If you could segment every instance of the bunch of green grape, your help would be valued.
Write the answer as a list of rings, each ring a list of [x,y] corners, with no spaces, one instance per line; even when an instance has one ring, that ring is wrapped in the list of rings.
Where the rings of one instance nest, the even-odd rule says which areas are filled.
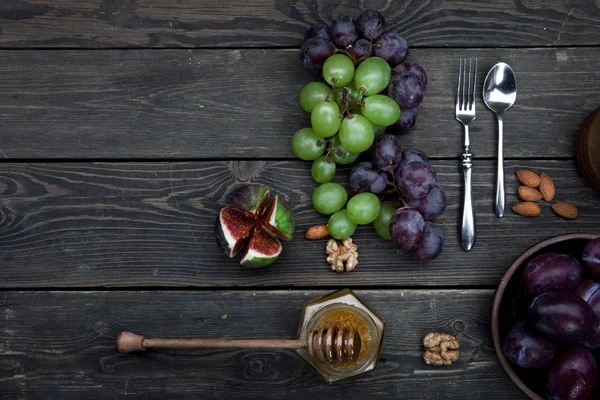
[[[312,82],[304,86],[299,97],[303,109],[311,114],[311,128],[303,128],[295,134],[292,140],[292,150],[299,159],[313,161],[311,170],[313,179],[317,182],[323,184],[331,181],[335,175],[337,164],[349,164],[356,160],[360,153],[370,149],[375,137],[383,133],[386,127],[398,121],[400,114],[400,107],[392,98],[379,93],[387,87],[391,78],[391,68],[383,58],[371,57],[364,60],[355,69],[354,60],[343,54],[335,54],[325,61],[322,71],[324,80],[328,83]]]
[[[330,182],[335,175],[337,164],[349,164],[355,161],[361,152],[367,151],[372,145],[375,137],[383,133],[387,127],[399,120],[400,109],[395,100],[379,93],[389,85],[391,77],[391,67],[382,57],[370,57],[361,62],[356,69],[352,59],[344,54],[335,54],[325,61],[322,72],[325,83],[311,82],[301,90],[300,101],[303,109],[311,114],[311,128],[303,128],[295,134],[292,140],[292,150],[299,159],[313,161],[311,171],[313,179],[321,185],[315,190],[312,200],[316,210],[327,215],[332,214],[329,223],[329,232],[335,238],[343,239],[350,236],[359,224],[369,224],[375,221],[381,210],[381,205],[378,197],[371,193],[361,193],[351,198],[346,205],[347,195],[346,191],[341,185]]]

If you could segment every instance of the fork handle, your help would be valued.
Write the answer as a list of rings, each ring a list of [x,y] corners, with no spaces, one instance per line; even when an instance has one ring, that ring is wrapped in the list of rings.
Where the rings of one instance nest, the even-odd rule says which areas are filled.
[[[495,210],[498,217],[503,217],[505,208],[505,198],[504,175],[504,167],[503,144],[503,122],[502,115],[498,114],[497,116],[498,122],[498,146],[497,169],[496,197]]]
[[[463,207],[461,231],[461,243],[464,250],[469,251],[473,246],[475,239],[475,223],[472,196],[472,155],[467,151],[462,156],[462,169],[464,181],[464,188]]]

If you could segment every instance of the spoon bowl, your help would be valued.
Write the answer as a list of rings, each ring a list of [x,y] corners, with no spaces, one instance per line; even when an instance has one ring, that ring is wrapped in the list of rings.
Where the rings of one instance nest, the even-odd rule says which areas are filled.
[[[483,94],[483,98],[486,106],[496,114],[501,114],[512,106],[516,100],[517,90],[516,78],[514,72],[508,64],[501,62],[493,66],[487,75],[484,83]]]

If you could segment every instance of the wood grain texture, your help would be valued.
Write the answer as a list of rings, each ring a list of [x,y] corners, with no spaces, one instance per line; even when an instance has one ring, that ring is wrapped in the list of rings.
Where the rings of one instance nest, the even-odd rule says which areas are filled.
[[[3,51],[0,60],[0,155],[10,158],[258,158],[263,159],[293,157],[289,143],[294,131],[310,125],[310,116],[301,109],[298,98],[301,87],[315,78],[301,67],[297,50],[140,50],[112,51]],[[586,115],[598,106],[597,94],[600,90],[600,53],[597,48],[559,49],[414,50],[410,58],[428,71],[429,82],[426,98],[420,109],[416,126],[409,135],[401,138],[403,145],[419,147],[430,156],[453,158],[462,153],[462,126],[455,120],[454,109],[458,57],[479,57],[479,82],[483,82],[487,70],[499,60],[507,61],[516,72],[519,92],[516,103],[505,115],[505,156],[541,158],[574,156],[575,136]],[[497,142],[495,117],[485,106],[478,92],[477,119],[472,125],[472,152],[477,157],[495,157]]]
[[[234,46],[238,47],[299,46],[308,27],[316,23],[325,24],[342,15],[358,16],[365,8],[376,8],[385,15],[388,29],[402,33],[412,46],[524,46],[587,45],[600,44],[600,8],[597,2],[590,0],[561,0],[541,1],[537,0],[431,1],[412,0],[406,1],[379,0],[367,2],[351,1],[341,2],[297,0],[219,1],[180,1],[140,0],[136,1],[70,0],[5,0],[0,3],[0,47],[83,47],[87,48],[110,47],[203,47]]]
[[[379,285],[412,286],[495,285],[509,264],[524,250],[545,238],[571,232],[600,233],[600,194],[587,186],[576,170],[574,161],[510,161],[506,163],[507,209],[517,202],[518,181],[513,173],[521,168],[547,172],[554,179],[557,189],[556,201],[570,201],[579,208],[579,218],[571,222],[555,215],[548,204],[542,204],[542,215],[534,219],[518,216],[510,212],[501,220],[494,215],[495,162],[475,159],[473,177],[478,237],[473,250],[467,253],[461,249],[457,238],[462,184],[458,160],[433,161],[440,184],[446,189],[449,207],[440,218],[446,242],[445,249],[439,259],[429,264],[421,264],[378,236],[371,226],[360,227],[353,237],[359,248],[359,264],[355,272],[340,274],[330,271],[325,261],[325,241],[306,241],[302,234],[310,225],[328,222],[312,208],[311,195],[316,185],[310,178],[310,162],[264,162],[124,163],[0,164],[0,287],[192,286],[208,287],[231,286],[370,286]],[[230,259],[220,253],[214,241],[214,221],[228,194],[237,186],[249,182],[261,182],[288,199],[296,215],[295,240],[285,244],[283,255],[266,271],[241,268],[238,259]],[[346,184],[347,169],[340,169],[335,180]]]
[[[310,399],[387,399],[391,397],[409,399],[453,398],[468,399],[525,399],[503,372],[495,356],[489,330],[489,319],[493,290],[414,290],[400,291],[357,291],[357,294],[388,322],[377,370],[351,380],[332,385],[326,384],[292,351],[254,350],[164,350],[135,355],[117,354],[113,339],[123,329],[150,336],[178,337],[265,338],[295,338],[303,302],[328,293],[323,291],[227,292],[6,292],[0,307],[3,328],[0,332],[0,378],[3,398],[51,400],[69,398],[118,399],[221,399],[225,398]],[[450,367],[438,368],[425,365],[421,358],[422,337],[431,330],[460,335],[460,360]]]

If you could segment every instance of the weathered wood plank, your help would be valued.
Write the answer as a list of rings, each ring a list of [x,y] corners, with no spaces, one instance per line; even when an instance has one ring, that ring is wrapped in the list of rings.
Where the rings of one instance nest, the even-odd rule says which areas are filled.
[[[246,158],[251,157],[263,159],[293,157],[288,142],[295,131],[310,124],[309,117],[298,104],[299,90],[314,77],[300,66],[297,50],[212,50],[114,51],[2,51],[0,59],[0,155],[12,158]],[[550,158],[574,155],[575,134],[587,114],[597,107],[597,94],[600,90],[600,53],[597,48],[560,49],[415,50],[410,57],[427,68],[430,81],[426,98],[420,109],[416,128],[401,142],[420,148],[435,157],[454,157],[462,153],[462,128],[453,115],[458,56],[479,57],[479,81],[482,82],[489,67],[499,60],[509,62],[516,72],[519,86],[517,102],[505,117],[506,157]],[[497,136],[494,117],[478,96],[478,118],[472,125],[472,150],[477,157],[496,157]]]
[[[227,292],[6,292],[0,308],[3,324],[0,334],[0,376],[3,397],[52,400],[67,398],[113,399],[118,398],[170,399],[279,398],[316,399],[338,398],[351,399],[399,397],[409,399],[454,398],[519,399],[524,398],[505,375],[496,359],[489,330],[489,319],[493,290],[413,290],[401,291],[358,291],[357,293],[386,320],[387,326],[378,369],[359,378],[328,386],[292,351],[242,350],[149,351],[139,355],[119,355],[114,347],[114,338],[122,329],[157,337],[288,338],[295,338],[303,303],[326,293],[321,291]],[[461,358],[451,367],[437,368],[425,365],[421,358],[421,338],[430,331],[441,331],[461,336]]]
[[[600,44],[600,10],[597,2],[586,0],[573,1],[557,0],[540,2],[532,0],[513,1],[509,0],[467,2],[455,0],[440,2],[414,0],[410,1],[338,2],[296,0],[260,1],[194,2],[147,0],[143,1],[5,0],[0,5],[0,47],[160,47],[239,46],[250,47],[273,46],[299,46],[307,28],[314,23],[330,23],[333,18],[343,15],[357,16],[365,7],[379,9],[384,13],[389,29],[403,34],[413,46],[524,46],[587,45]]]
[[[553,214],[548,204],[543,204],[542,216],[533,219],[518,216],[509,211],[501,220],[494,215],[495,162],[476,160],[473,174],[478,238],[474,249],[467,253],[462,250],[457,239],[462,179],[459,173],[459,161],[433,161],[438,174],[438,180],[447,191],[449,206],[442,218],[446,245],[440,259],[424,266],[379,237],[370,226],[360,227],[353,237],[359,247],[360,263],[356,271],[341,275],[329,271],[324,256],[325,241],[309,242],[302,237],[308,226],[328,221],[312,208],[310,197],[316,185],[311,179],[309,162],[114,163],[20,164],[0,164],[0,287],[185,286],[361,286],[383,285],[410,286],[495,285],[511,261],[528,247],[547,237],[572,232],[600,233],[600,195],[587,187],[575,168],[573,161],[511,161],[506,164],[507,206],[515,205],[518,183],[513,172],[522,168],[545,171],[556,180],[557,201],[571,201],[579,207],[580,215],[576,221],[567,221]],[[214,241],[214,221],[228,194],[242,182],[262,182],[288,198],[296,214],[296,238],[285,246],[283,256],[267,270],[250,270],[240,267],[237,259],[228,259],[219,252]],[[337,181],[346,183],[347,169],[338,171]]]

